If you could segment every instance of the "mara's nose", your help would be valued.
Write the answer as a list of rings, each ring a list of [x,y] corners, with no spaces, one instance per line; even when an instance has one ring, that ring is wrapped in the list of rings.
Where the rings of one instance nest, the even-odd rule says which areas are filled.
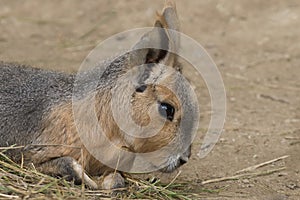
[[[186,163],[187,163],[187,162],[189,158],[185,156],[181,156],[179,159],[180,165],[182,165]]]

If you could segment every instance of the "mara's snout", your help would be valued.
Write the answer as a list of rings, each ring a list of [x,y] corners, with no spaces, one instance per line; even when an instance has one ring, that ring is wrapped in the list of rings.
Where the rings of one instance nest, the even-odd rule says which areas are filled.
[[[166,173],[170,173],[172,172],[181,166],[187,163],[191,155],[191,146],[189,146],[187,150],[183,153],[181,155],[173,156],[172,156],[169,158],[167,166],[161,169],[160,171]]]

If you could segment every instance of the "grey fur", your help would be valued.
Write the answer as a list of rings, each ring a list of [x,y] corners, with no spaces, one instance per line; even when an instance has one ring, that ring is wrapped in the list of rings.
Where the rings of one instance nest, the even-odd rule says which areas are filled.
[[[33,137],[33,133],[39,131],[39,126],[42,119],[50,110],[52,106],[58,104],[71,98],[72,94],[72,86],[74,79],[74,75],[69,75],[64,73],[38,69],[22,65],[1,62],[0,65],[0,140],[0,146],[9,146],[15,144],[21,145],[30,144],[34,138]]]

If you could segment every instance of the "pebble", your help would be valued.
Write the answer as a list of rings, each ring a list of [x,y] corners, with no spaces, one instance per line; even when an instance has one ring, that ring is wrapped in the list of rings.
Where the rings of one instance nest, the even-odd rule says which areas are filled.
[[[243,178],[242,183],[247,184],[248,184],[250,183],[249,179],[244,179]]]

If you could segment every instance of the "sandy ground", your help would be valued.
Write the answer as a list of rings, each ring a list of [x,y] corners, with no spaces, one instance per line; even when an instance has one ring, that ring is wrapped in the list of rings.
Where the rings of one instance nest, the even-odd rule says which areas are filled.
[[[300,67],[300,2],[296,0],[248,1],[243,0],[181,1],[177,0],[177,6],[183,32],[202,44],[218,66],[223,78],[227,94],[227,116],[223,135],[213,151],[202,160],[195,155],[198,151],[210,117],[209,112],[204,112],[201,118],[202,126],[194,142],[192,161],[180,169],[182,172],[176,181],[181,182],[190,182],[193,192],[199,192],[204,199],[265,199],[269,200],[300,199],[300,85],[299,81]],[[91,49],[101,41],[116,33],[130,29],[152,25],[156,10],[160,10],[164,3],[158,0],[120,1],[102,0],[98,1],[60,0],[47,1],[29,0],[21,2],[14,0],[0,0],[0,61],[17,62],[45,68],[71,72],[76,71]],[[201,186],[201,182],[205,180],[236,175],[236,171],[289,154],[286,159],[264,166],[252,172],[260,174],[266,171],[286,167],[282,171],[262,176],[247,177],[237,180],[213,183]],[[199,83],[196,87],[202,98],[200,102],[204,111],[209,111],[209,98],[206,87]],[[170,179],[177,174],[166,176]],[[211,193],[202,193],[208,189]]]

